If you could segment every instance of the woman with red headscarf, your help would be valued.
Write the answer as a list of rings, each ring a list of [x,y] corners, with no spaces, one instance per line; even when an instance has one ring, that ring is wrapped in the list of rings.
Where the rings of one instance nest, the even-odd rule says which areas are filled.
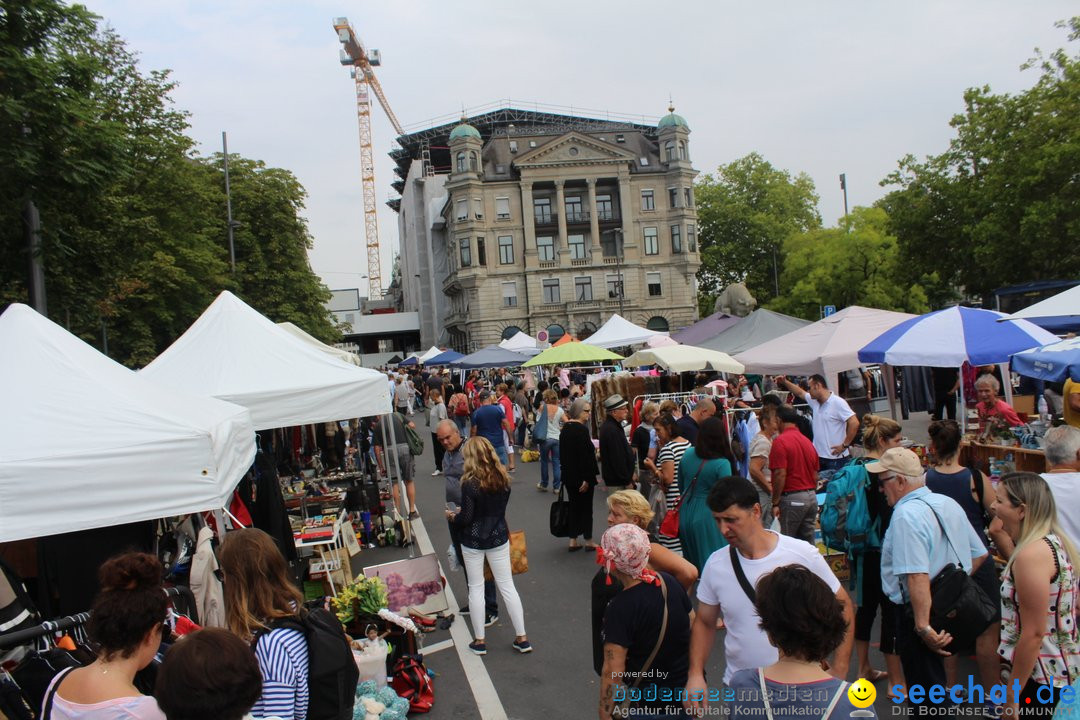
[[[610,717],[620,704],[615,697],[626,697],[632,707],[623,706],[623,710],[639,710],[662,716],[682,716],[681,692],[687,679],[690,630],[689,614],[691,606],[686,592],[674,577],[663,572],[657,573],[647,568],[651,547],[648,534],[636,525],[625,523],[613,526],[605,532],[598,550],[598,561],[608,573],[622,584],[623,590],[610,601],[605,612],[603,630],[604,666],[601,674],[600,717]]]

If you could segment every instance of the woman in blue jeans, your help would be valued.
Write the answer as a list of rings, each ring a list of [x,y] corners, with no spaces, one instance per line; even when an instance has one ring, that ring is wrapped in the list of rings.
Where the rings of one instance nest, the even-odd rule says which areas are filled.
[[[541,491],[546,491],[548,486],[548,463],[552,463],[554,475],[552,486],[553,491],[558,492],[561,486],[561,470],[560,465],[559,442],[564,416],[564,412],[559,406],[559,396],[554,390],[548,389],[543,392],[543,404],[539,410],[534,431],[534,438],[539,441],[541,480],[537,487]]]

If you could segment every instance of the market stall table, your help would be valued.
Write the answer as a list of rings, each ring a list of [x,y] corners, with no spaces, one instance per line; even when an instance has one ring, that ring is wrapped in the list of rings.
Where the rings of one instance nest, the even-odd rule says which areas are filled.
[[[1028,449],[1017,446],[1007,446],[969,441],[962,441],[959,458],[960,464],[967,466],[975,465],[981,472],[992,475],[990,465],[991,460],[1002,460],[1013,463],[1015,471],[1042,473],[1047,471],[1044,450]]]

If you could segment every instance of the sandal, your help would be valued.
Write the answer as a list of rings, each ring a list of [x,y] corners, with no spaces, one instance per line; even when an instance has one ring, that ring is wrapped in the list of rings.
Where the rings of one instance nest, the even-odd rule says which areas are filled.
[[[569,552],[574,552],[579,551],[583,549],[583,546],[579,545],[571,545],[567,548]]]

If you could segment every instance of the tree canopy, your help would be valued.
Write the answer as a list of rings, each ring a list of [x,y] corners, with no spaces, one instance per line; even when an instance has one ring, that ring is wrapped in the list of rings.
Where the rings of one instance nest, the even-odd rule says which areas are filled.
[[[784,271],[783,244],[790,235],[820,228],[821,220],[817,210],[818,197],[813,181],[803,172],[793,177],[787,171],[776,168],[756,152],[717,168],[716,174],[705,174],[694,184],[698,212],[701,264],[698,275],[701,306],[711,312],[712,299],[731,282],[745,282],[749,290],[763,305],[765,298],[774,297],[774,251],[777,276]],[[781,291],[786,293],[786,286],[781,285]]]
[[[236,275],[229,273],[222,157],[200,158],[193,151],[186,113],[175,108],[169,95],[174,87],[166,70],[142,74],[123,41],[80,5],[68,6],[56,0],[9,0],[0,12],[0,302],[27,302],[26,272],[29,256],[24,236],[23,209],[31,199],[41,212],[42,250],[50,317],[100,348],[107,336],[109,355],[133,367],[147,363],[185,330],[220,290],[231,289],[274,321],[292,321],[325,342],[339,337],[323,304],[330,294],[310,269],[306,253],[312,242],[301,215],[306,192],[289,171],[265,167],[261,162],[230,156],[238,260]]]
[[[930,310],[926,295],[919,285],[903,286],[894,281],[899,274],[900,255],[896,238],[886,232],[888,217],[882,209],[857,207],[839,227],[813,230],[790,236],[785,243],[785,268],[781,283],[786,292],[769,303],[770,309],[811,320],[818,320],[821,305],[842,306],[859,305],[883,309],[919,313]]]
[[[908,155],[900,161],[898,169],[884,180],[882,185],[898,187],[879,203],[889,214],[889,230],[898,237],[901,260],[898,281],[925,283],[935,304],[948,300],[953,286],[961,286],[968,295],[986,295],[998,287],[1032,280],[1080,277],[1080,183],[1076,172],[1080,165],[1080,55],[1058,50],[1031,60],[1023,67],[1041,72],[1033,87],[1015,95],[993,93],[986,86],[965,91],[964,112],[951,119],[956,135],[945,152],[920,161]],[[1072,43],[1080,39],[1080,16],[1060,25],[1069,28]]]

